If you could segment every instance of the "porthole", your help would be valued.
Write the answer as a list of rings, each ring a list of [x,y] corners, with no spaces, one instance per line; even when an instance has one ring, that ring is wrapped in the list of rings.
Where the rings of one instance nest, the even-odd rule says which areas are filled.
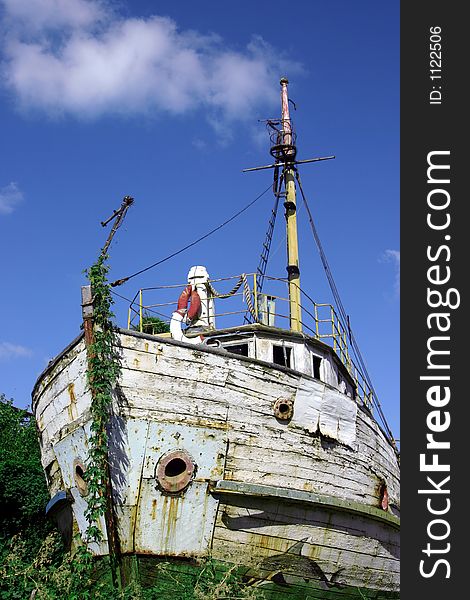
[[[86,469],[83,463],[80,459],[76,458],[73,463],[73,477],[78,490],[81,496],[84,497],[88,495],[88,487],[87,483],[85,479],[85,475]]]
[[[155,474],[158,487],[164,492],[168,494],[177,494],[181,493],[188,487],[195,475],[196,469],[196,465],[189,453],[183,450],[174,450],[163,455],[158,461]]]
[[[273,407],[275,416],[278,420],[287,421],[291,419],[293,415],[294,405],[293,401],[290,399],[282,398],[278,398],[275,402]]]

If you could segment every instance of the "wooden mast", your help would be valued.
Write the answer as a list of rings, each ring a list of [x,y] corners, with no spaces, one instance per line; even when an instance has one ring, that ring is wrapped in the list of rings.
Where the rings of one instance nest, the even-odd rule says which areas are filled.
[[[292,129],[289,112],[288,81],[285,77],[280,80],[281,94],[282,143],[286,149],[284,161],[284,177],[286,194],[284,203],[287,235],[287,263],[290,315],[290,329],[299,333],[302,329],[300,278],[297,224],[295,174],[293,163],[295,159],[295,150],[293,146]]]

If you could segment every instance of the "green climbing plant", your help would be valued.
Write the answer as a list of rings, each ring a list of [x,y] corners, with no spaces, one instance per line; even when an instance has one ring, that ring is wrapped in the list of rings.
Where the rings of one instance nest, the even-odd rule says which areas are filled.
[[[107,255],[102,253],[96,262],[86,272],[91,287],[93,300],[93,341],[88,347],[88,363],[87,380],[92,394],[91,409],[91,435],[89,441],[89,451],[85,476],[88,485],[87,508],[85,514],[89,524],[87,531],[88,541],[98,542],[103,538],[97,522],[106,513],[106,487],[108,456],[108,439],[107,426],[109,422],[113,390],[120,373],[120,364],[116,349],[117,338],[112,319],[114,315],[111,309],[113,302],[107,276],[110,267],[106,264]]]

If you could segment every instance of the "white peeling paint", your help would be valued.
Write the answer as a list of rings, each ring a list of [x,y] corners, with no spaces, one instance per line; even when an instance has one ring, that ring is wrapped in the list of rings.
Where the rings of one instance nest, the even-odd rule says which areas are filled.
[[[315,381],[302,379],[296,392],[294,416],[291,423],[313,434],[319,432],[325,436],[352,447],[356,439],[357,404],[344,395]]]

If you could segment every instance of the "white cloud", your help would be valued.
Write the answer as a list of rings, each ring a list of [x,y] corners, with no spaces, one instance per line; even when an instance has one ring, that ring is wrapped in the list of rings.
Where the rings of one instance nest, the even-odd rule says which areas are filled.
[[[107,10],[103,2],[84,0],[2,0],[6,14],[10,21],[14,21],[16,26],[24,30],[33,31],[39,31],[43,29],[66,28],[72,27],[76,28],[90,26],[106,17]]]
[[[19,358],[30,357],[32,354],[31,350],[23,346],[6,342],[0,342],[0,360],[5,360]]]
[[[145,18],[120,18],[116,13],[108,12],[104,2],[80,0],[0,0],[4,5],[8,19],[4,48],[6,59],[3,66],[4,85],[11,90],[23,110],[39,110],[52,116],[67,115],[83,118],[94,118],[107,114],[181,114],[201,108],[206,110],[208,120],[221,136],[227,135],[227,124],[236,121],[254,119],[254,113],[264,115],[268,107],[278,102],[279,90],[277,83],[280,75],[302,71],[299,63],[286,61],[282,55],[257,35],[241,50],[227,49],[217,35],[202,35],[193,31],[181,31],[172,19],[156,16]]]
[[[394,291],[398,296],[400,292],[400,251],[396,250],[386,249],[380,260],[383,262],[391,262],[395,265],[395,270]]]
[[[10,182],[9,184],[0,189],[0,214],[10,214],[23,199],[23,194],[15,182]]]

